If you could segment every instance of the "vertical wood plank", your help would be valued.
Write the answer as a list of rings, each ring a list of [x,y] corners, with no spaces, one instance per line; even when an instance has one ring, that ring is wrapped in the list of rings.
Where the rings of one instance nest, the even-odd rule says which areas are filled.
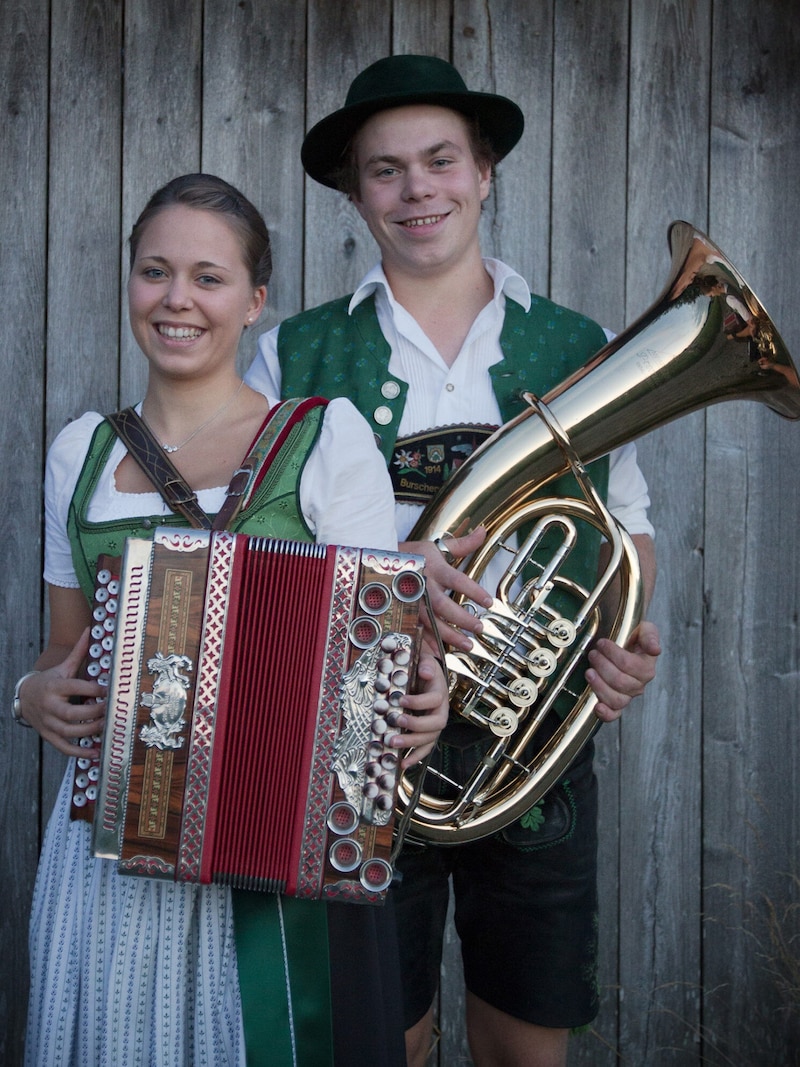
[[[270,231],[274,274],[269,286],[267,311],[245,336],[239,358],[243,369],[250,364],[259,333],[302,308],[303,280],[303,174],[299,156],[304,124],[306,82],[305,7],[290,0],[257,0],[247,3],[213,1],[205,4],[203,112],[203,168],[232,182],[261,210]]]
[[[119,4],[98,5],[89,0],[76,0],[72,4],[54,6],[51,21],[50,127],[48,193],[47,354],[46,358],[47,404],[46,432],[48,445],[66,422],[89,409],[111,412],[118,402],[120,303],[119,295],[122,50],[122,10]],[[65,765],[64,758],[45,745],[43,784],[44,818],[48,817]]]
[[[551,278],[550,295],[554,300],[589,315],[606,327],[618,330],[624,322],[626,145],[627,127],[628,4],[621,0],[599,6],[576,2],[556,4],[554,17]],[[598,731],[596,769],[600,786],[599,846],[600,962],[601,1011],[591,1030],[605,1036],[598,1042],[590,1034],[571,1043],[570,1062],[615,1063],[618,974],[617,939],[618,926],[619,726],[605,726]]]
[[[553,128],[552,239],[551,298],[580,311],[616,331],[624,324],[626,154],[627,140],[628,0],[613,0],[601,6],[570,0],[555,5]]]
[[[391,50],[392,54],[413,54],[434,55],[450,60],[451,36],[451,0],[392,0],[392,37]]]
[[[709,414],[706,560],[707,638],[705,646],[705,866],[704,1037],[707,1054],[727,1055],[745,1062],[792,1063],[800,1046],[796,982],[780,986],[785,975],[770,939],[771,914],[783,939],[798,939],[800,836],[797,799],[800,764],[796,735],[798,699],[798,571],[800,560],[797,541],[799,426],[785,423],[758,405],[724,405]],[[800,30],[788,4],[775,2],[755,7],[742,0],[715,9],[712,79],[711,223],[720,243],[771,311],[797,360],[800,326],[794,280],[800,221],[792,208],[800,193],[800,87],[796,74],[800,60]]]
[[[519,143],[497,169],[493,192],[484,206],[481,230],[483,254],[501,258],[515,268],[535,291],[547,295],[549,288],[551,166],[553,87],[553,16],[551,4],[509,5],[501,2],[485,3],[471,0],[455,7],[453,43],[454,62],[472,90],[498,93],[511,99],[521,107],[525,118],[525,130]]]
[[[359,72],[373,62],[391,53],[391,5],[380,0],[357,0],[344,6],[327,3],[323,0],[308,0],[308,47],[310,59],[306,87],[306,131],[327,115],[342,107],[350,84]],[[374,242],[354,207],[343,195],[305,177],[305,269],[304,306],[309,307],[352,291],[377,257]]]
[[[4,505],[0,522],[3,551],[0,561],[0,646],[4,651],[0,668],[0,691],[8,701],[17,678],[29,670],[39,654],[41,638],[41,489],[44,436],[44,385],[41,365],[45,339],[46,203],[48,46],[46,29],[47,3],[35,2],[5,3],[0,8],[0,83],[3,87],[4,118],[0,171],[1,206],[0,275],[3,280],[3,313],[0,323],[0,348],[4,354],[4,387],[0,401],[0,453],[3,459]],[[0,854],[4,876],[4,901],[0,916],[0,1062],[14,1063],[20,1060],[28,987],[27,924],[40,840],[40,744],[34,731],[16,726],[8,713],[0,715]]]
[[[686,1064],[698,1053],[696,1034],[700,1023],[701,861],[701,738],[703,583],[704,415],[695,414],[646,437],[639,445],[639,458],[650,487],[659,571],[657,592],[649,614],[659,625],[663,649],[655,682],[648,689],[638,711],[624,715],[621,724],[620,841],[620,958],[619,1053],[624,1057],[633,1054],[642,1062]],[[710,4],[690,1],[655,5],[638,0],[632,6],[627,202],[626,319],[631,322],[649,306],[666,284],[670,262],[666,237],[669,222],[682,217],[707,226]]]
[[[150,196],[167,181],[183,173],[198,171],[200,165],[202,48],[202,7],[198,4],[188,5],[180,0],[144,0],[126,5],[124,28],[125,73],[122,112],[123,135],[122,162],[122,239],[120,267],[122,312],[120,330],[120,403],[122,407],[142,399],[146,383],[147,365],[131,333],[128,321],[127,286],[129,271],[129,250],[127,242],[131,228]]]

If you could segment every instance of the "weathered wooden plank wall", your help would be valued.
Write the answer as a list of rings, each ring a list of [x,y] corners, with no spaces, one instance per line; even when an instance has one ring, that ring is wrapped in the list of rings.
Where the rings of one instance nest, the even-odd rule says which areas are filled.
[[[105,0],[5,0],[0,7],[0,80],[4,99],[0,178],[0,270],[4,299],[0,329],[8,374],[0,402],[4,482],[0,691],[6,694],[34,659],[47,625],[41,606],[41,481],[44,450],[64,421],[91,406],[105,411],[140,394],[144,369],[125,325],[126,233],[147,195],[170,176],[200,167],[239,184],[264,211],[274,237],[276,271],[264,324],[349,289],[373,260],[372,241],[346,201],[304,179],[298,157],[303,130],[339,104],[355,72],[391,51],[422,51],[453,58],[472,87],[502,92],[520,101],[528,119],[524,141],[502,166],[483,220],[485,248],[516,265],[536,288],[620,330],[654,299],[667,275],[666,227],[683,216],[709,231],[761,294],[793,352],[800,357],[800,323],[794,281],[800,238],[800,34],[793,0],[557,0],[354,0],[347,5],[321,0]],[[621,725],[600,731],[598,763],[602,795],[602,1012],[592,1032],[573,1041],[573,1064],[800,1063],[798,949],[788,946],[796,982],[781,968],[772,915],[786,938],[798,937],[798,649],[798,430],[755,404],[736,402],[698,413],[643,439],[639,452],[651,485],[661,573],[651,614],[660,625],[665,648],[657,681]],[[0,1060],[19,1062],[26,990],[25,929],[38,847],[63,762],[0,716],[0,784],[5,905],[1,915]],[[445,1067],[467,1062],[456,961],[452,945],[444,966],[440,1044],[432,1060]],[[253,349],[255,333],[246,340],[243,364]]]

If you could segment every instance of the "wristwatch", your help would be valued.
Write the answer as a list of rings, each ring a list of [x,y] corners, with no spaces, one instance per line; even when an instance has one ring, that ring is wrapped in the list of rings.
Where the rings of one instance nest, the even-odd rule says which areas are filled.
[[[20,694],[21,688],[25,681],[32,676],[41,672],[38,671],[30,671],[21,677],[17,682],[15,686],[11,710],[12,717],[16,723],[22,726],[30,728],[31,724],[22,717],[20,703]]]

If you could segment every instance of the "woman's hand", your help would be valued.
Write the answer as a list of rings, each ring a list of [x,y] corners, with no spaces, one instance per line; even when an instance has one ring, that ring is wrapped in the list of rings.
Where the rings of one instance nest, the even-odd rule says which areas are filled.
[[[43,738],[64,755],[71,756],[78,754],[76,743],[80,738],[98,734],[102,729],[105,717],[105,688],[95,681],[81,679],[77,677],[89,647],[88,627],[61,662],[26,679],[20,690],[20,714]],[[99,746],[80,747],[80,755],[90,758],[99,756]],[[55,649],[51,646],[48,650],[48,658],[52,658]],[[70,698],[78,698],[87,703],[72,703]]]
[[[402,729],[404,733],[396,735],[392,742],[395,747],[412,749],[402,761],[402,767],[407,768],[423,759],[433,748],[442,730],[447,723],[449,710],[449,693],[444,673],[438,661],[430,653],[422,652],[417,672],[421,691],[413,695],[408,694],[401,697],[400,704],[405,711],[397,717],[394,724]]]
[[[472,642],[462,631],[481,633],[481,621],[449,596],[450,590],[463,595],[475,603],[487,608],[491,605],[492,599],[486,590],[451,564],[472,554],[483,544],[486,534],[485,527],[478,527],[467,536],[456,538],[449,538],[443,543],[445,551],[431,541],[417,542],[405,542],[400,545],[401,551],[422,555],[425,560],[425,575],[428,594],[442,641],[466,652],[472,647]],[[436,648],[435,639],[426,607],[422,606],[421,617],[423,624],[430,633],[429,642]]]

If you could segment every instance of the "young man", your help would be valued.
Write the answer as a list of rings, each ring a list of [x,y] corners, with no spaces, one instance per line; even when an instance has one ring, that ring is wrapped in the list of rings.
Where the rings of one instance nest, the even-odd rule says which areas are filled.
[[[520,108],[504,97],[468,91],[458,72],[445,61],[425,56],[393,56],[373,64],[353,80],[344,107],[317,124],[305,138],[301,157],[309,176],[350,196],[379,246],[381,259],[352,296],[300,314],[263,337],[247,382],[274,395],[347,395],[369,420],[395,480],[398,535],[403,542],[437,483],[413,477],[413,457],[433,446],[444,472],[494,428],[523,410],[522,390],[544,395],[607,340],[598,325],[531,293],[522,278],[502,262],[482,258],[477,231],[481,205],[490,190],[493,165],[512,149],[523,132]],[[450,875],[453,879],[467,990],[467,1029],[477,1067],[554,1067],[565,1064],[568,1032],[596,1015],[596,791],[589,744],[542,804],[533,829],[517,824],[488,839],[454,847],[407,847],[398,865],[404,876],[395,896],[402,953],[409,1065],[424,1065],[429,1047]],[[655,626],[644,621],[625,649],[603,639],[591,650],[586,678],[598,697],[599,718],[613,720],[653,676],[660,643]],[[447,553],[429,544],[405,546],[425,554],[434,611],[445,641],[467,650],[481,623],[445,595],[452,588],[487,606],[487,592],[449,564],[473,552],[485,535],[481,528],[447,542]],[[633,445],[591,465],[594,480],[637,544],[649,599],[656,574],[646,486],[637,466]],[[473,751],[477,727],[458,722],[442,735],[445,753],[457,758]]]

